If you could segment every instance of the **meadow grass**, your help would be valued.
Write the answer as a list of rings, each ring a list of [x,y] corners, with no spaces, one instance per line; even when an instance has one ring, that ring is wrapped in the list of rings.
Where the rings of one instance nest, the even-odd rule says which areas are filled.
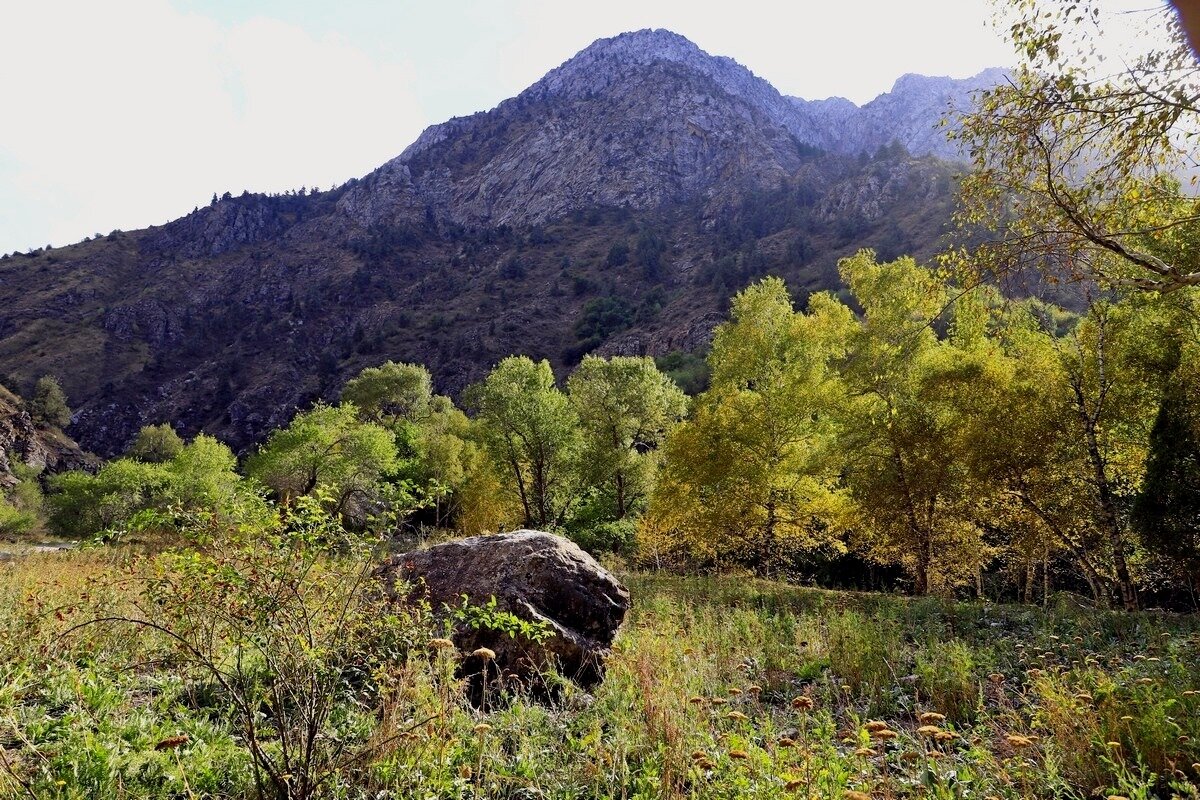
[[[354,742],[369,756],[350,763],[324,783],[321,796],[344,798],[478,797],[547,798],[849,798],[1200,797],[1200,620],[1184,616],[1090,611],[1068,606],[1052,610],[805,589],[738,576],[705,578],[626,574],[635,602],[601,685],[591,696],[567,684],[550,705],[516,700],[485,716],[464,702],[451,651],[419,648],[396,665],[387,691],[373,705],[346,704],[332,720],[329,735]],[[32,555],[0,567],[0,797],[72,798],[255,797],[251,760],[230,711],[202,676],[179,669],[155,632],[114,624],[73,627],[94,617],[125,614],[142,578],[131,555],[104,550]]]

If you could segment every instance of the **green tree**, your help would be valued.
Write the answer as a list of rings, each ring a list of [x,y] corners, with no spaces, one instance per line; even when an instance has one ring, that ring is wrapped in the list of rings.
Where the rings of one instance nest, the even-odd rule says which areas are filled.
[[[1074,437],[1087,468],[1089,494],[1096,525],[1107,545],[1123,607],[1132,610],[1139,606],[1129,562],[1136,539],[1128,524],[1128,511],[1144,468],[1149,432],[1157,403],[1157,376],[1146,372],[1147,362],[1157,345],[1157,332],[1151,325],[1150,308],[1100,303],[1093,306],[1070,335],[1059,340],[1069,392],[1070,407],[1075,419]]]
[[[577,495],[577,475],[580,444],[579,421],[567,398],[555,385],[553,373],[547,361],[535,362],[524,356],[513,356],[503,359],[482,382],[472,387],[468,393],[471,405],[477,410],[484,442],[493,459],[506,473],[508,487],[520,501],[526,526],[550,527],[562,524]]]
[[[956,135],[971,155],[974,167],[963,182],[959,222],[971,245],[958,253],[959,263],[978,275],[1013,274],[1027,268],[1048,270],[1052,280],[1063,278],[1164,293],[1199,284],[1200,200],[1177,179],[1192,169],[1196,137],[1200,131],[1200,66],[1168,8],[1144,13],[1127,49],[1104,34],[1111,17],[1096,0],[1007,0],[1002,16],[1020,62],[1010,79],[981,94]],[[1127,12],[1118,24],[1127,28],[1140,18]],[[980,227],[994,234],[978,246]]]
[[[341,514],[359,525],[391,503],[391,492],[398,487],[391,480],[400,465],[394,435],[378,424],[362,421],[356,405],[345,403],[338,406],[320,404],[308,411],[298,414],[287,427],[274,431],[263,446],[246,461],[247,475],[265,484],[285,505],[300,497],[319,493],[326,498],[330,513]]]
[[[439,525],[455,521],[462,510],[462,493],[474,473],[488,457],[476,435],[471,420],[446,396],[433,396],[429,413],[415,429],[411,445],[415,455],[406,473],[433,502],[434,524]]]
[[[991,337],[1002,347],[1001,362],[1006,373],[1003,380],[995,382],[989,392],[979,394],[974,412],[963,419],[969,467],[979,485],[994,487],[995,493],[986,508],[989,525],[1004,532],[1008,555],[1022,569],[1026,601],[1033,600],[1033,575],[1041,565],[1045,593],[1049,592],[1048,562],[1065,551],[1080,569],[1097,599],[1102,599],[1106,568],[1102,552],[1089,541],[1094,538],[1081,492],[1071,483],[1083,480],[1077,450],[1072,445],[1073,419],[1068,388],[1055,332],[1064,325],[1073,324],[1073,317],[1058,309],[1033,301],[997,309]]]
[[[146,426],[142,428],[127,452],[127,456],[146,463],[163,463],[169,461],[180,453],[184,447],[184,441],[167,422],[160,425]]]
[[[118,459],[106,464],[94,475],[81,471],[71,471],[52,476],[47,500],[50,528],[59,535],[82,539],[100,535],[116,538],[128,533],[138,517],[148,511],[163,509],[167,503],[171,476],[164,465],[143,463],[132,459]]]
[[[584,440],[584,479],[593,486],[611,486],[615,503],[615,517],[620,520],[643,498],[650,484],[657,451],[671,427],[683,417],[687,407],[687,398],[669,377],[660,372],[651,357],[614,357],[608,360],[587,355],[568,380],[569,398],[578,415]]]
[[[1129,512],[1144,474],[1151,432],[1172,347],[1171,338],[1161,335],[1174,327],[1169,310],[1156,298],[1134,295],[1118,303],[1096,302],[1077,320],[1056,319],[1037,303],[1028,303],[1009,316],[1003,336],[1005,351],[1014,363],[1014,380],[978,421],[972,439],[978,480],[995,486],[1042,530],[1048,539],[1071,555],[1099,600],[1105,603],[1114,592],[1126,609],[1138,607],[1135,565],[1144,560],[1138,536],[1129,521]],[[1057,330],[1064,321],[1070,322],[1064,334]]]
[[[970,318],[963,319],[958,337],[940,338],[935,329],[950,297],[946,285],[936,276],[907,257],[879,265],[871,251],[863,251],[839,264],[842,277],[863,312],[848,341],[849,353],[842,371],[853,401],[846,405],[839,448],[843,458],[843,475],[855,507],[855,538],[873,560],[901,565],[912,576],[917,594],[947,590],[975,578],[990,556],[979,521],[979,502],[987,489],[973,481],[967,462],[969,443],[962,435],[964,418],[976,396],[998,380],[992,350],[979,344]]]
[[[433,396],[431,375],[424,366],[389,361],[380,366],[364,369],[359,375],[348,382],[342,391],[342,401],[353,404],[365,420],[390,425],[402,420],[415,424],[428,416]]]
[[[1200,365],[1196,360],[1197,345],[1194,341],[1172,373],[1162,397],[1149,439],[1149,451],[1144,478],[1133,508],[1133,521],[1147,548],[1168,562],[1176,565],[1176,571],[1193,580],[1200,567]]]
[[[704,353],[696,352],[673,351],[655,359],[657,367],[674,381],[688,396],[696,396],[708,388],[710,378],[709,369]]]
[[[44,509],[44,500],[39,478],[40,469],[31,467],[13,458],[9,463],[10,471],[17,482],[7,487],[0,487],[0,536],[13,536],[29,533],[41,523]]]
[[[214,518],[251,525],[263,523],[267,512],[262,498],[247,485],[236,471],[237,459],[229,448],[214,438],[203,434],[183,446],[168,462],[151,463],[128,457],[108,462],[95,474],[79,471],[66,472],[50,477],[51,492],[46,500],[51,528],[61,535],[82,539],[103,533],[112,539],[136,530],[171,531],[178,529],[178,515],[202,512]]]
[[[237,471],[237,459],[228,446],[209,435],[201,434],[181,448],[165,465],[170,478],[169,500],[187,509],[207,509],[219,515],[226,515],[250,495]]]
[[[470,434],[470,422],[448,397],[433,394],[431,375],[424,366],[389,361],[379,367],[368,368],[346,384],[342,401],[354,403],[364,421],[379,423],[394,434],[400,461],[398,474],[413,483],[432,504],[435,526],[451,521],[460,508],[455,494],[463,488],[468,473],[482,456],[481,449]]]
[[[1,492],[0,494],[0,537],[12,537],[26,533],[33,528],[37,521],[36,515],[29,512],[19,507]]]
[[[59,383],[54,377],[48,375],[40,377],[36,384],[33,396],[28,402],[28,411],[35,422],[43,425],[63,428],[70,423],[71,415],[66,396]]]
[[[650,550],[682,552],[687,559],[709,564],[740,563],[770,574],[796,553],[823,546],[836,546],[837,521],[843,512],[830,446],[836,433],[835,412],[843,399],[842,387],[832,363],[839,355],[852,318],[849,310],[826,294],[812,297],[806,315],[794,311],[783,280],[771,277],[739,293],[734,300],[731,320],[718,328],[709,358],[712,374],[711,387],[695,400],[692,417],[673,431],[667,440],[663,468],[643,526],[643,537]]]

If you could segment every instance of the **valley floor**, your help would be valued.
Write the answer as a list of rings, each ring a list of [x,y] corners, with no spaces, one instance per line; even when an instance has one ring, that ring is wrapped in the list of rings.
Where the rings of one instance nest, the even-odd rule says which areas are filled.
[[[567,686],[551,706],[516,702],[485,716],[464,704],[443,656],[415,647],[382,707],[338,709],[333,720],[348,749],[374,742],[327,779],[319,796],[354,798],[467,797],[556,798],[572,797],[837,798],[1200,797],[1200,618],[1081,610],[1066,602],[1052,610],[804,589],[752,579],[627,575],[635,603],[601,687],[591,696]],[[237,726],[210,689],[162,660],[151,633],[113,624],[69,629],[97,615],[119,615],[138,589],[139,573],[112,550],[32,555],[0,565],[0,797],[62,798],[255,797],[250,758]]]

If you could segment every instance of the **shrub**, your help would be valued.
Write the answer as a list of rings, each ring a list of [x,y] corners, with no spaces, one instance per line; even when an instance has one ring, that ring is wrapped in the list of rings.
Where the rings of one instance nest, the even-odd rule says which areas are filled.
[[[104,465],[95,475],[80,471],[62,473],[50,479],[51,492],[46,501],[51,529],[59,535],[82,539],[99,535],[106,539],[120,539],[133,532],[176,530],[179,512],[208,511],[225,519],[262,520],[266,509],[261,498],[235,471],[236,459],[229,448],[212,437],[201,435],[184,447],[169,461],[162,463],[147,463],[130,458],[117,459]]]
[[[590,300],[584,305],[581,315],[574,328],[575,335],[579,340],[596,339],[601,340],[629,328],[633,323],[634,311],[628,301],[619,297],[609,296]]]
[[[42,376],[37,382],[33,396],[29,401],[28,406],[29,413],[35,422],[44,425],[58,427],[64,427],[70,423],[70,411],[66,396],[57,380],[51,376]]]
[[[610,268],[620,267],[627,263],[629,259],[630,251],[629,246],[622,242],[619,242],[612,245],[606,257],[606,266]]]
[[[382,699],[400,684],[408,653],[425,645],[431,635],[427,608],[392,606],[372,577],[377,562],[372,541],[348,535],[337,520],[324,511],[322,497],[299,497],[267,531],[229,526],[212,514],[195,515],[186,529],[192,545],[155,560],[140,610],[143,615],[111,620],[164,633],[164,658],[171,657],[184,675],[210,683],[218,705],[229,708],[252,759],[255,786],[259,798],[311,798],[319,795],[391,740],[375,730],[374,717]],[[424,720],[397,726],[407,730],[429,721]]]
[[[976,677],[977,667],[973,650],[960,640],[932,641],[916,652],[916,673],[923,701],[936,710],[957,721],[969,721],[973,719],[981,696],[981,686]]]
[[[602,522],[569,532],[570,538],[586,551],[593,553],[631,554],[635,549],[638,523],[634,519],[627,518],[621,520]]]
[[[39,524],[43,507],[43,499],[38,477],[39,470],[28,466],[14,459],[10,468],[18,482],[6,492],[0,491],[0,536],[12,537],[28,533]]]
[[[12,537],[28,532],[35,525],[37,520],[36,515],[16,507],[0,493],[0,536]]]
[[[140,431],[127,453],[129,457],[147,463],[161,463],[169,461],[183,451],[184,443],[182,439],[169,424],[165,423],[160,425],[145,426]]]
[[[705,353],[676,350],[655,359],[658,368],[666,374],[689,396],[696,396],[708,388],[710,381],[710,372]]]
[[[163,505],[170,476],[162,465],[147,464],[129,459],[119,459],[107,464],[95,475],[80,471],[65,472],[50,479],[51,492],[47,498],[50,528],[58,535],[81,539],[103,534],[115,539],[126,532],[136,514]]]

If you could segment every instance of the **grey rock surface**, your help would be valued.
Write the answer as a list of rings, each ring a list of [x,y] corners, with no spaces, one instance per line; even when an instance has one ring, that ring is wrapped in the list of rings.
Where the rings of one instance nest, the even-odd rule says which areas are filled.
[[[545,623],[554,634],[538,645],[492,630],[459,625],[452,636],[455,644],[467,657],[463,674],[475,674],[488,667],[470,654],[483,647],[496,653],[494,664],[510,682],[536,684],[542,670],[551,667],[586,688],[602,680],[604,662],[631,603],[627,589],[592,557],[568,539],[539,531],[523,530],[515,532],[466,538],[395,556],[380,568],[380,575],[394,595],[398,585],[409,587],[409,599],[429,601],[433,609],[460,608],[464,594],[472,605],[483,606],[494,596],[497,608],[532,622]]]
[[[9,401],[7,393],[0,396],[0,489],[18,483],[12,468],[18,463],[49,473],[79,469],[95,469],[99,463],[98,459],[82,450],[77,444],[59,431],[36,426],[29,414]]]
[[[992,67],[968,78],[935,77],[907,74],[898,79],[891,90],[860,106],[840,97],[817,100],[789,97],[795,116],[792,129],[804,133],[810,143],[832,151],[853,154],[864,152],[871,154],[896,141],[915,156],[932,155],[949,160],[966,160],[957,144],[947,139],[947,129],[938,123],[946,116],[951,127],[957,114],[970,110],[974,93],[993,87],[1005,80],[1008,74],[1006,70]]]

